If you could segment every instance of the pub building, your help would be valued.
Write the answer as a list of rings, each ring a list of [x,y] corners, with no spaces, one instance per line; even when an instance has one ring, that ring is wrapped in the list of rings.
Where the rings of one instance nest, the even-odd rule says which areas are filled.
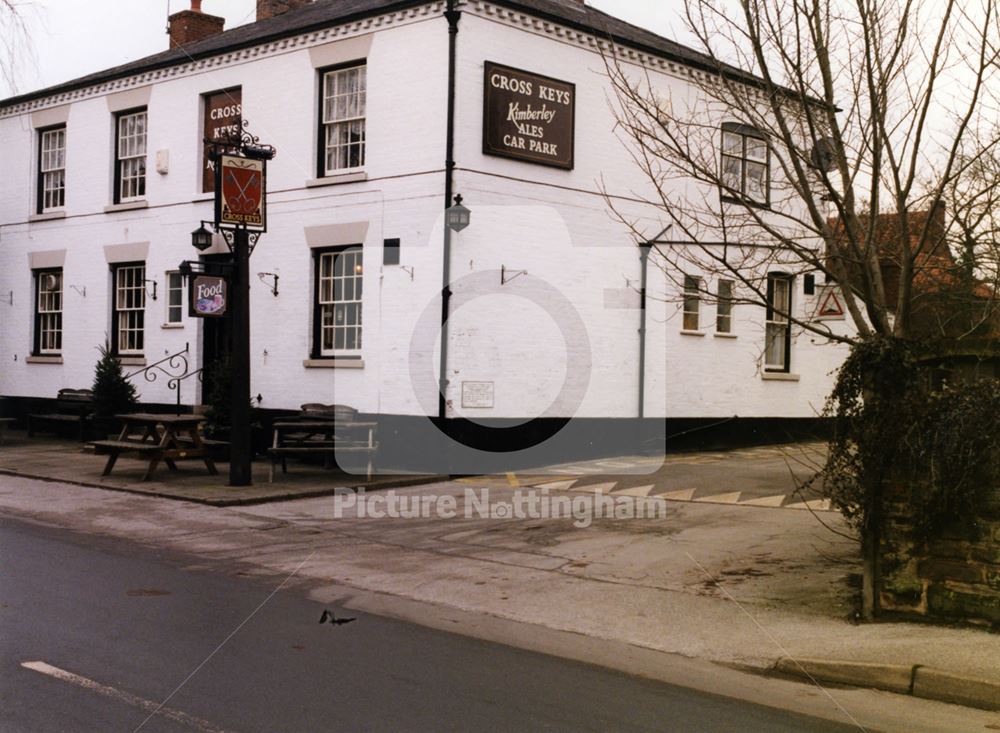
[[[169,51],[0,102],[0,131],[6,162],[0,188],[0,389],[9,413],[24,414],[64,389],[90,387],[100,344],[107,340],[127,371],[135,372],[187,347],[192,370],[216,364],[230,344],[231,320],[208,312],[225,308],[225,288],[179,271],[181,262],[223,263],[231,256],[220,234],[203,253],[191,248],[191,230],[213,220],[216,178],[205,141],[246,128],[278,151],[267,167],[266,224],[250,262],[251,392],[264,418],[308,403],[345,404],[379,420],[380,465],[418,466],[422,457],[447,455],[453,472],[485,470],[503,450],[525,462],[661,448],[666,437],[691,432],[702,443],[811,425],[832,385],[830,374],[846,353],[788,329],[777,359],[765,347],[765,309],[740,304],[719,312],[716,303],[685,296],[651,256],[647,263],[630,233],[610,212],[604,189],[626,215],[663,230],[663,214],[634,204],[629,193],[649,186],[616,134],[601,44],[611,38],[621,57],[665,91],[687,94],[698,59],[693,51],[573,0],[378,1],[374,0],[257,0],[257,22],[226,31],[207,0],[170,17]],[[170,405],[176,399],[166,380],[135,379],[143,404]],[[785,281],[781,295],[797,313],[814,306],[798,281]],[[208,386],[189,378],[182,383],[181,403],[192,410],[205,401]],[[645,310],[639,294],[647,266]],[[701,283],[712,293],[726,284]]]

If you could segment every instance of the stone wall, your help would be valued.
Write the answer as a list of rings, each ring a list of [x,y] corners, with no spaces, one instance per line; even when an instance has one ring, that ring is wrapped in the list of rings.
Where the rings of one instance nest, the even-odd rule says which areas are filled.
[[[1000,628],[1000,487],[994,491],[975,528],[968,531],[955,528],[930,541],[915,541],[912,523],[902,502],[892,504],[886,531],[881,543],[879,591],[880,610],[887,615],[898,615],[945,621],[958,621]]]

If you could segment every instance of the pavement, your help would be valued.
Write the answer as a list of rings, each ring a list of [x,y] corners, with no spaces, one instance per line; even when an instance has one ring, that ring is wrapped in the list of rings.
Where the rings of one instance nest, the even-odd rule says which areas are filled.
[[[190,554],[198,567],[279,580],[300,565],[298,588],[315,600],[402,618],[517,646],[530,636],[536,649],[652,677],[660,675],[657,659],[675,655],[762,674],[806,678],[833,701],[845,694],[838,684],[902,693],[925,730],[1000,729],[1000,717],[986,712],[979,728],[931,726],[941,701],[1000,711],[1000,635],[987,630],[895,622],[859,625],[853,622],[857,605],[858,545],[836,512],[825,511],[797,487],[817,446],[796,446],[673,457],[640,467],[641,458],[615,459],[602,475],[591,463],[556,467],[537,472],[444,481],[347,497],[327,496],[240,506],[213,506],[0,475],[0,512],[7,516]],[[36,472],[47,453],[60,472],[88,482],[100,469],[101,458],[37,447],[14,442],[0,449],[0,469],[14,472],[30,452]],[[524,501],[560,498],[572,509],[570,515],[526,516],[515,511]],[[403,507],[402,517],[378,516],[391,497]],[[440,507],[445,496],[454,516],[421,512],[420,507]],[[603,500],[617,502],[613,516],[595,516]],[[654,507],[653,516],[629,519],[629,508]],[[549,649],[556,637],[575,640]]]

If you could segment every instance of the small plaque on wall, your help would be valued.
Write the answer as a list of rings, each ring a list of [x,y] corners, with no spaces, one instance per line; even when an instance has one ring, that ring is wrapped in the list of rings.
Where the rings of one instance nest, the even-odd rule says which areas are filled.
[[[462,407],[472,409],[488,409],[494,407],[494,382],[480,382],[462,381]]]

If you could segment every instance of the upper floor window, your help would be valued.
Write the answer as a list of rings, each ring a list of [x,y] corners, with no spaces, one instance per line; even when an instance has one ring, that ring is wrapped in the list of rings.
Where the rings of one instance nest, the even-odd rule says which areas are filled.
[[[36,292],[34,330],[34,354],[39,355],[56,355],[61,352],[62,340],[63,273],[61,268],[34,271]]]
[[[113,266],[113,277],[112,322],[114,334],[113,346],[115,355],[142,355],[144,346],[144,322],[146,295],[145,286],[145,265],[140,262]]]
[[[765,371],[790,372],[790,350],[791,346],[790,325],[790,316],[792,304],[792,276],[780,273],[768,274],[767,285],[766,332],[765,337]]]
[[[66,133],[66,126],[61,126],[39,131],[38,181],[37,213],[43,213],[50,210],[62,208],[65,204]]]
[[[700,311],[700,294],[702,283],[701,279],[696,277],[685,275],[684,280],[683,313],[683,320],[682,329],[685,331],[696,331],[699,329]]]
[[[361,248],[346,249],[316,252],[316,302],[314,306],[314,355],[318,357],[347,356],[359,357],[362,346],[363,253]]]
[[[769,204],[770,172],[770,153],[768,145],[762,133],[755,128],[737,123],[723,123],[722,131],[721,180],[723,184],[722,194],[724,198],[735,199],[762,205]]]
[[[121,113],[117,117],[115,175],[115,204],[144,199],[146,191],[147,116],[147,111],[144,109]]]
[[[322,96],[320,128],[320,177],[327,176],[340,171],[364,168],[365,162],[366,128],[366,65],[362,64],[324,72],[322,76]]]

